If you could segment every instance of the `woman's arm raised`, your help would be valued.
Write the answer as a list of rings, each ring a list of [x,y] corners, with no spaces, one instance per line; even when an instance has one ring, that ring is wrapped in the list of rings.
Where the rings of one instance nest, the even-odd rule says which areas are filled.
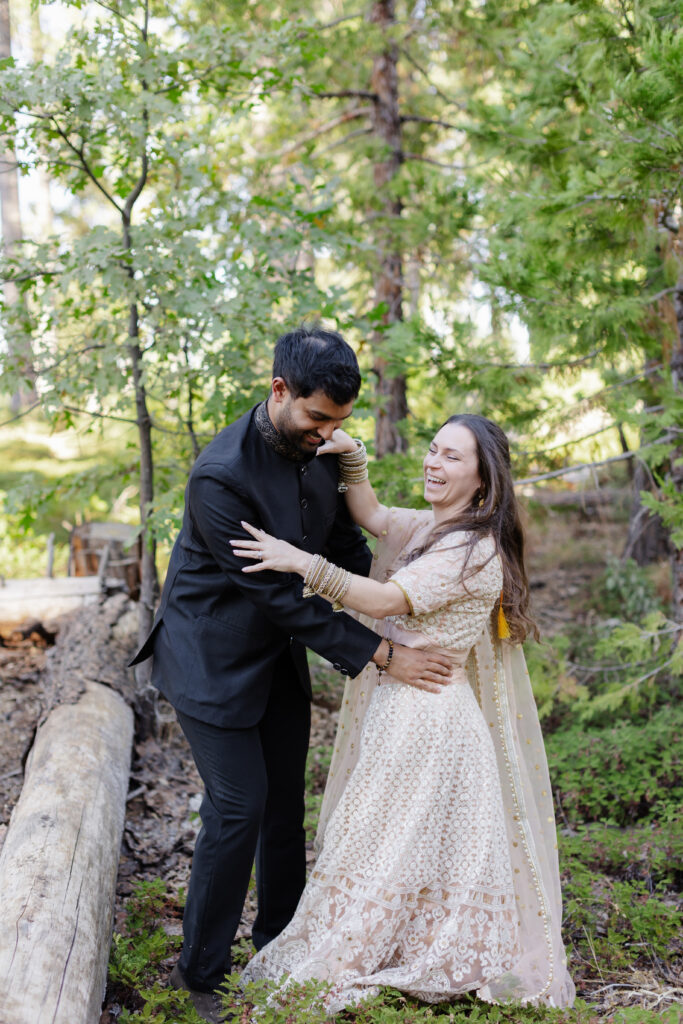
[[[356,482],[345,481],[346,486],[345,499],[351,516],[355,522],[374,536],[379,536],[386,526],[390,509],[380,503],[369,480],[364,479]],[[344,431],[336,428],[331,439],[319,447],[317,455],[334,454],[342,456],[346,453],[357,453],[358,443]]]
[[[242,571],[248,573],[270,570],[285,572],[296,572],[305,579],[314,558],[319,558],[248,524],[242,521],[243,528],[252,536],[254,540],[231,539],[233,553],[238,557],[255,560],[255,564],[245,566]],[[344,594],[339,599],[344,606],[379,619],[389,616],[408,613],[410,608],[407,598],[400,587],[389,582],[383,584],[371,579],[349,573],[349,584]]]

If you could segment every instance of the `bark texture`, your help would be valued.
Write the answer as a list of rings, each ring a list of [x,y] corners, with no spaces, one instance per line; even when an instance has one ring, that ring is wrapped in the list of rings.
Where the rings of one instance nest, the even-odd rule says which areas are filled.
[[[674,297],[674,304],[677,326],[678,344],[672,354],[671,369],[674,388],[679,394],[683,392],[683,273],[677,281]],[[683,628],[683,548],[671,544],[671,560],[673,603],[673,616],[676,623]],[[683,502],[683,447],[679,444],[672,453],[671,472],[675,488],[680,502]]]
[[[0,920],[0,1020],[13,1024],[97,1024],[105,989],[113,915],[113,905],[128,783],[134,714],[119,695],[101,684],[90,683],[77,703],[56,707],[38,731],[27,765],[25,782],[0,855],[0,891],[3,911]]]
[[[22,230],[19,200],[19,179],[14,151],[9,148],[3,149],[0,142],[0,199],[2,247],[6,254],[10,253],[22,237]],[[25,383],[17,389],[11,399],[12,412],[16,412],[23,406],[27,406],[35,400],[33,359],[30,344],[26,341],[21,349],[17,349],[17,343],[10,335],[9,339],[10,351],[15,369],[22,373]],[[0,0],[0,60],[7,60],[11,55],[11,30],[9,0]],[[11,281],[4,281],[3,288],[6,303],[11,306],[18,304],[21,300],[17,286]]]
[[[400,200],[392,195],[392,184],[403,160],[398,81],[398,47],[390,40],[373,61],[371,88],[374,95],[372,128],[380,144],[381,157],[374,164],[374,181],[381,206],[381,216],[378,220],[376,243],[378,262],[375,278],[375,302],[386,306],[381,323],[388,326],[403,319],[403,264],[399,226],[402,206]],[[389,374],[387,359],[382,354],[383,334],[380,329],[373,336],[374,366],[378,404],[375,441],[377,457],[406,450],[406,443],[396,425],[408,415],[405,376]],[[374,0],[369,20],[388,33],[396,22],[394,0]]]
[[[115,890],[128,784],[133,732],[133,714],[128,703],[134,696],[134,685],[125,666],[136,640],[136,609],[124,594],[79,611],[62,625],[56,645],[48,655],[42,716],[27,763],[21,795],[14,809],[0,856],[0,1019],[3,1024],[97,1024],[105,988]]]
[[[28,620],[38,620],[50,623],[59,616],[72,612],[86,605],[99,603],[101,595],[101,585],[97,577],[63,577],[23,580],[0,579],[0,634],[9,631]]]
[[[670,548],[668,533],[660,518],[652,513],[642,502],[641,491],[653,491],[654,483],[651,474],[643,463],[636,460],[633,472],[633,495],[629,521],[628,533],[623,555],[624,558],[632,558],[641,566],[647,565],[669,556]]]

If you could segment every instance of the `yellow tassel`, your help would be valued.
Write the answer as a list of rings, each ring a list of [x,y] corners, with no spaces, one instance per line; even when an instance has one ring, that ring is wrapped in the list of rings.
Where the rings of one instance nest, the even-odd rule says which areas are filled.
[[[503,610],[503,592],[501,592],[498,614],[498,637],[501,639],[506,639],[510,637],[510,629]]]

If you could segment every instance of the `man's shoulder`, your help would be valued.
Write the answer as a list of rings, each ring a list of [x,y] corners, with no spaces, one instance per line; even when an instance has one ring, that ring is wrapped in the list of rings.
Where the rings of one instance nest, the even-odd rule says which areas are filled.
[[[241,464],[246,455],[245,448],[247,444],[252,424],[254,408],[221,430],[201,452],[195,461],[190,474],[190,479],[206,473],[230,476],[233,469]]]

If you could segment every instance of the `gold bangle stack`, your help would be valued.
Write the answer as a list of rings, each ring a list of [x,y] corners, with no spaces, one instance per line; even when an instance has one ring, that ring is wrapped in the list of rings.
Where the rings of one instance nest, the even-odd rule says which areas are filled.
[[[344,452],[339,455],[339,483],[338,490],[342,493],[348,489],[348,485],[362,482],[368,479],[368,465],[367,452],[362,440],[355,438],[357,449],[352,452]]]
[[[351,583],[351,572],[328,562],[321,554],[316,554],[312,558],[304,579],[303,597],[310,597],[316,594],[330,601],[333,606],[333,611],[341,611],[343,607],[342,601]]]

